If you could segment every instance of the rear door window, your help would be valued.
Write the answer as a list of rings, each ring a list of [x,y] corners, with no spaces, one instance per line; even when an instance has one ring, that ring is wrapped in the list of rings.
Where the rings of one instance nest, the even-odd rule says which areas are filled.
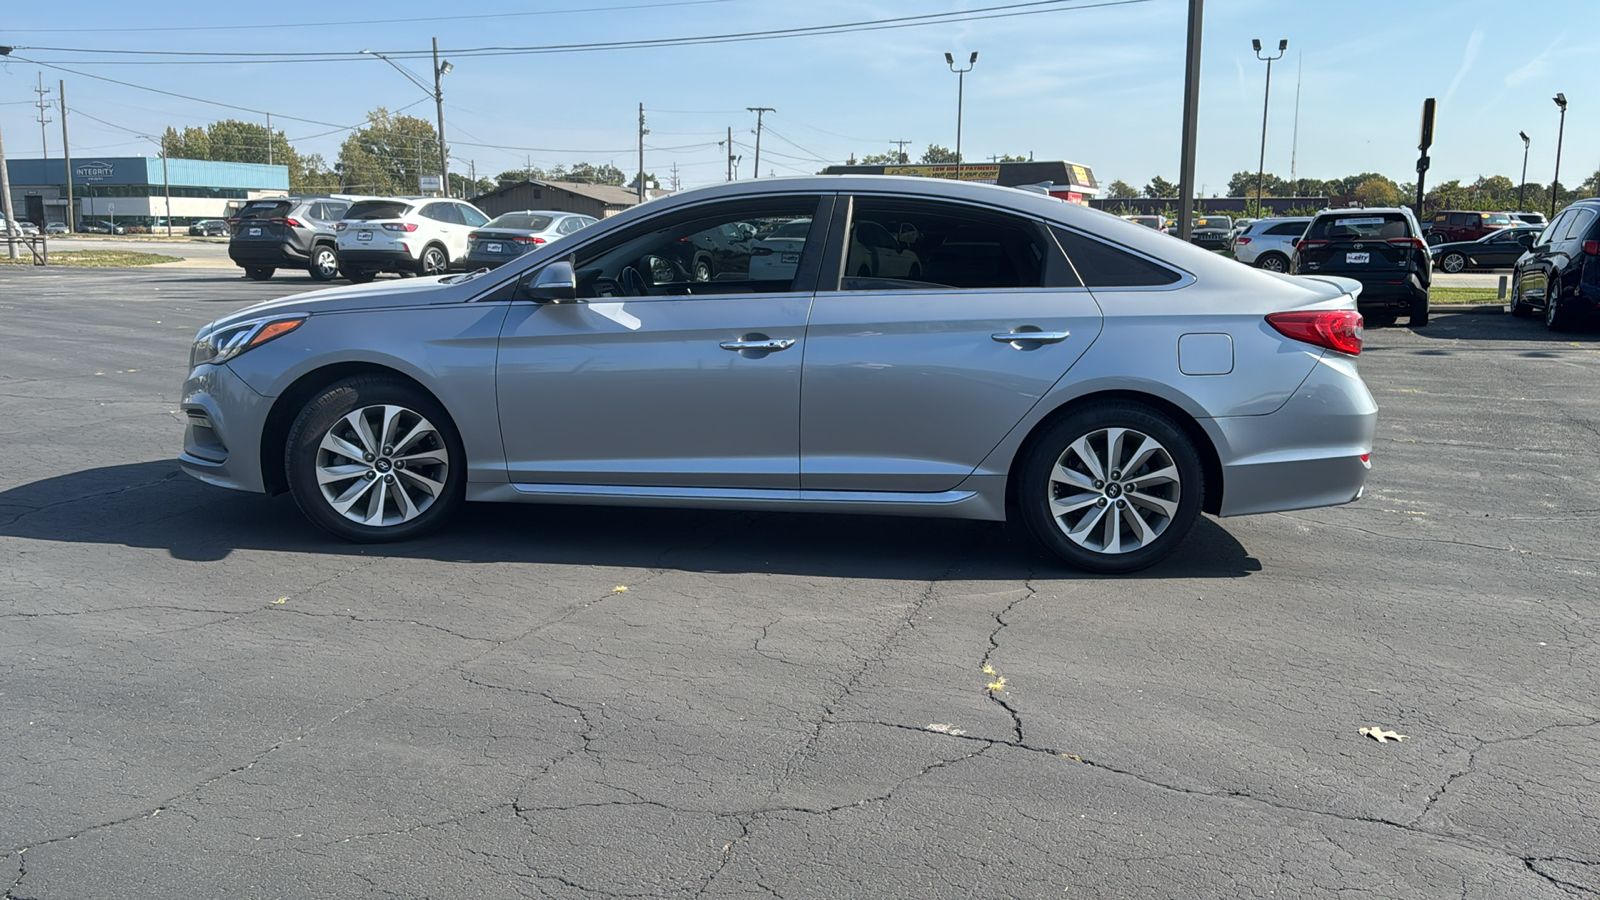
[[[925,288],[982,289],[1037,287],[1045,285],[1046,247],[1040,227],[1031,221],[972,207],[928,201],[868,196],[856,198],[846,245],[841,289],[847,291],[889,290]]]
[[[1589,209],[1579,209],[1573,217],[1570,224],[1563,234],[1563,240],[1570,240],[1581,239],[1595,218],[1595,213]]]
[[[472,227],[478,227],[487,224],[489,219],[474,207],[463,204],[454,204],[457,213],[462,223]]]
[[[1576,214],[1576,210],[1569,209],[1563,212],[1541,232],[1536,243],[1541,244],[1547,244],[1559,239],[1559,235],[1563,234],[1566,227],[1570,224],[1572,217]]]
[[[1266,231],[1266,234],[1277,236],[1299,236],[1305,232],[1308,222],[1293,222],[1291,223],[1283,223],[1275,225]]]
[[[1145,258],[1071,230],[1055,226],[1052,231],[1082,284],[1090,289],[1107,288],[1159,287],[1175,283],[1182,277],[1179,273]]]

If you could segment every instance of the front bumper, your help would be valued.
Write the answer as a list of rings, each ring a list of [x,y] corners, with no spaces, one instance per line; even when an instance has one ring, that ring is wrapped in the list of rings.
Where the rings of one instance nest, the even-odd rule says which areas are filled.
[[[254,391],[226,365],[201,365],[191,372],[183,387],[181,409],[186,417],[184,448],[178,458],[181,468],[188,474],[209,484],[237,490],[264,492],[261,462],[261,437],[273,400]]]
[[[1216,446],[1222,464],[1224,489],[1220,515],[1233,516],[1346,504],[1360,497],[1371,465],[1361,457],[1371,454],[1378,410],[1351,358],[1328,351],[1285,405],[1271,414],[1200,420]]]

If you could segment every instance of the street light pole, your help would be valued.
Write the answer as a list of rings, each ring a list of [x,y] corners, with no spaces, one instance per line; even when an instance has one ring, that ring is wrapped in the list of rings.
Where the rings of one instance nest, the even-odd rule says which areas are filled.
[[[1526,175],[1530,143],[1530,137],[1524,132],[1519,132],[1519,135],[1525,146],[1524,161],[1522,169],[1522,175],[1518,185],[1518,193],[1517,208],[1519,212],[1524,211],[1523,202],[1524,191],[1526,182]]]
[[[962,124],[964,100],[964,75],[972,70],[978,57],[978,51],[972,51],[966,68],[958,68],[951,53],[945,52],[945,58],[952,72],[958,74],[958,113],[956,151],[956,163],[957,167],[956,180],[962,180]]]
[[[1559,171],[1562,143],[1564,135],[1564,119],[1567,108],[1567,101],[1563,93],[1559,93],[1552,99],[1560,109],[1560,126],[1558,132],[1558,139],[1554,178],[1552,183],[1551,196],[1550,218],[1553,220],[1555,216],[1559,189]]]
[[[433,72],[434,80],[432,88],[415,77],[411,72],[379,52],[363,49],[360,53],[374,56],[385,61],[435,100],[437,112],[441,194],[449,197],[448,168],[448,156],[444,138],[444,122],[442,102],[442,76],[450,73],[453,69],[453,64],[446,60],[441,62],[438,57],[437,39],[433,38]]]
[[[1283,56],[1288,43],[1286,39],[1280,39],[1278,47],[1278,54],[1274,56],[1263,56],[1261,40],[1253,39],[1252,44],[1258,59],[1267,62],[1267,68],[1264,97],[1260,158],[1258,165],[1258,185],[1256,215],[1263,216],[1262,205],[1264,178],[1264,164],[1265,144],[1270,96],[1270,82],[1272,62]]]

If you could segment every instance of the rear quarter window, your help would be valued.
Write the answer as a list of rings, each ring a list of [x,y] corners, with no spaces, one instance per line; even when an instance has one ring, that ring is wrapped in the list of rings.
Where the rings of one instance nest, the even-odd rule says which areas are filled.
[[[1294,222],[1274,225],[1264,233],[1269,235],[1280,236],[1298,236],[1304,233],[1309,223],[1307,222]]]
[[[1089,288],[1136,287],[1158,287],[1176,283],[1181,277],[1180,273],[1152,261],[1070,230],[1053,226],[1053,232],[1084,286]]]
[[[1596,213],[1589,209],[1580,209],[1576,213],[1564,234],[1563,240],[1582,239],[1596,217]]]

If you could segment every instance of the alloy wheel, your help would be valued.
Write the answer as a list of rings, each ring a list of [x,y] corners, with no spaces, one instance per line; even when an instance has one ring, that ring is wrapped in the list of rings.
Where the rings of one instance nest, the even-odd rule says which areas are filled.
[[[1260,263],[1260,268],[1269,271],[1283,273],[1287,271],[1287,267],[1283,259],[1276,255],[1269,255],[1262,259]]]
[[[1090,431],[1069,444],[1054,465],[1047,489],[1050,514],[1062,532],[1076,544],[1091,552],[1111,555],[1131,552],[1150,545],[1167,530],[1178,510],[1183,490],[1178,468],[1169,450],[1153,437],[1131,428],[1111,427]]]
[[[1463,271],[1466,267],[1464,257],[1458,253],[1451,253],[1446,255],[1441,261],[1441,267],[1448,273],[1454,274]]]
[[[375,527],[390,526],[411,521],[427,511],[442,495],[448,480],[450,460],[447,445],[435,426],[419,413],[398,405],[376,405],[355,410],[337,420],[322,437],[316,456],[316,479],[323,497],[335,512],[354,523]]]
[[[331,280],[338,272],[337,256],[332,250],[326,247],[320,247],[314,252],[312,264],[321,280]]]
[[[430,247],[424,251],[422,262],[423,274],[431,276],[444,274],[446,269],[446,258],[444,252],[436,247]]]

